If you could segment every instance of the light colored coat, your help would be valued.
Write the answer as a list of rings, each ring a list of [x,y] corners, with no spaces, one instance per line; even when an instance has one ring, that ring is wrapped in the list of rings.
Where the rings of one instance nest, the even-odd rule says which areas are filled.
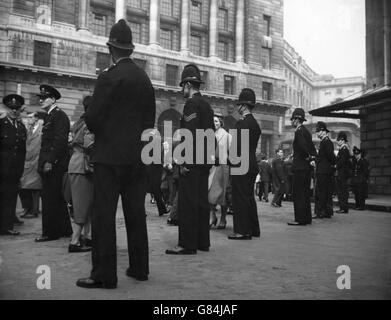
[[[27,134],[26,147],[26,155],[23,175],[20,181],[22,189],[27,189],[38,190],[42,189],[42,182],[40,174],[38,172],[38,162],[41,145],[42,128],[42,124],[38,121],[38,126],[34,133],[29,130]]]

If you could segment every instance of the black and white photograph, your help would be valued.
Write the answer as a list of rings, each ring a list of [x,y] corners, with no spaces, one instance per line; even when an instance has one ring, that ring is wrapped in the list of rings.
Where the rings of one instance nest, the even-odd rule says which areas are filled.
[[[391,0],[0,0],[0,300],[124,300],[149,303],[141,310],[147,318],[243,318],[245,303],[269,300],[391,300]]]

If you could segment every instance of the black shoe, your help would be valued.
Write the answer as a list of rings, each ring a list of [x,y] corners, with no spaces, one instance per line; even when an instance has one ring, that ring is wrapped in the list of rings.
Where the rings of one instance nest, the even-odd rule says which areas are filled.
[[[1,230],[0,235],[8,235],[15,236],[20,235],[20,232],[13,230],[4,230],[6,231],[2,231]]]
[[[169,218],[167,221],[167,224],[171,226],[178,226],[178,221],[174,219]]]
[[[80,239],[80,244],[83,246],[88,247],[92,247],[92,239],[87,238],[83,236],[81,236]]]
[[[225,229],[226,227],[226,222],[221,222],[221,220],[219,224],[216,228],[216,229],[221,230]]]
[[[107,284],[100,281],[95,280],[90,278],[83,278],[78,280],[77,279],[76,285],[79,287],[91,289],[94,288],[115,289],[118,286],[115,284]]]
[[[228,236],[228,239],[233,240],[251,240],[253,236],[249,235],[233,234]]]
[[[91,247],[83,246],[79,244],[79,245],[70,244],[68,248],[68,252],[70,253],[83,252],[87,252],[91,251],[92,248]]]
[[[341,214],[347,214],[348,212],[348,210],[344,210],[340,209],[341,210],[337,210],[336,213]]]
[[[365,209],[365,207],[359,207],[355,210],[364,211]]]
[[[148,275],[137,275],[133,272],[129,269],[131,268],[127,268],[126,273],[127,276],[135,279],[139,281],[147,281],[148,279]]]
[[[322,219],[325,217],[322,215],[316,215],[312,216],[312,219]]]
[[[258,234],[251,234],[252,237],[259,238],[260,237],[260,233]]]
[[[196,250],[185,249],[185,248],[180,247],[176,247],[172,249],[168,249],[164,252],[167,254],[174,255],[193,255],[197,253]]]
[[[305,226],[306,224],[305,223],[301,223],[294,221],[292,222],[291,222],[286,223],[290,226]]]
[[[208,252],[210,251],[209,247],[204,247],[206,248],[198,248],[199,251]]]
[[[59,237],[53,237],[43,236],[38,238],[37,239],[36,237],[35,242],[41,242],[54,241],[59,239]]]

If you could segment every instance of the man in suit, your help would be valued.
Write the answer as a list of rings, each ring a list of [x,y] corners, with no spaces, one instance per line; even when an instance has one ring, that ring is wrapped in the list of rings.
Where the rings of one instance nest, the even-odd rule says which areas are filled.
[[[272,172],[274,191],[274,196],[271,205],[275,207],[281,207],[282,198],[283,198],[286,189],[285,184],[286,178],[286,174],[284,166],[284,162],[283,158],[284,154],[282,149],[278,149],[277,151],[276,149],[276,157],[272,162]]]
[[[311,134],[303,124],[305,120],[305,111],[301,108],[297,108],[292,112],[291,122],[293,127],[296,128],[293,143],[293,160],[292,169],[294,173],[293,180],[293,194],[292,194],[294,205],[294,213],[295,219],[293,222],[289,222],[288,225],[295,226],[301,226],[309,224],[312,222],[310,198],[311,170],[311,164],[316,155],[316,150],[313,144]]]
[[[316,126],[316,133],[320,140],[319,150],[316,159],[316,170],[315,205],[316,209],[314,218],[329,218],[333,215],[332,202],[334,167],[336,159],[334,152],[334,146],[328,136],[329,131],[325,123],[321,121],[319,121]]]
[[[366,159],[362,157],[362,153],[361,149],[360,149],[355,146],[353,149],[352,170],[352,176],[351,180],[354,196],[355,194],[355,205],[354,210],[365,210],[365,206],[366,190],[367,182],[369,179],[369,165]]]
[[[337,173],[336,182],[337,192],[339,204],[340,209],[336,211],[336,213],[343,214],[347,214],[349,210],[348,204],[349,192],[348,181],[350,177],[351,173],[351,157],[347,143],[347,136],[345,132],[339,132],[337,137],[337,141],[339,148],[336,161],[336,169]]]
[[[23,173],[26,150],[26,138],[27,134],[25,126],[19,118],[21,108],[24,103],[24,98],[16,94],[11,94],[3,97],[4,111],[0,115],[0,205],[0,235],[19,235],[20,233],[14,230],[14,223],[19,181]]]
[[[67,170],[69,159],[68,142],[68,138],[70,127],[70,122],[65,112],[58,107],[57,102],[62,96],[54,87],[47,85],[40,85],[40,94],[37,94],[40,100],[41,108],[47,112],[42,129],[41,146],[38,162],[38,171],[42,177],[42,236],[34,240],[37,242],[42,242],[56,240],[62,237],[69,237],[72,233],[71,225],[65,201],[62,194],[62,187],[63,175]]]
[[[267,160],[265,155],[261,155],[261,161],[259,165],[260,182],[259,199],[261,202],[263,198],[264,202],[268,202],[269,191],[269,187],[272,174],[271,166]]]
[[[250,240],[254,237],[260,237],[260,230],[256,204],[254,196],[254,185],[258,170],[256,155],[256,150],[261,133],[261,129],[257,121],[253,116],[252,111],[256,104],[256,96],[252,89],[246,88],[241,91],[237,102],[239,114],[243,117],[237,122],[235,128],[237,131],[237,148],[239,157],[249,157],[249,168],[247,173],[243,175],[232,175],[232,201],[234,214],[233,217],[233,230],[235,232],[227,237],[231,240]],[[244,153],[245,147],[241,143],[241,138],[242,130],[248,130],[249,134],[248,149],[248,154]]]
[[[121,195],[128,242],[129,267],[126,271],[126,275],[140,281],[148,280],[149,264],[148,241],[145,210],[146,180],[145,166],[141,158],[141,152],[143,147],[142,136],[143,131],[154,127],[156,107],[154,89],[150,80],[146,73],[134,63],[130,56],[133,52],[132,33],[125,20],[121,19],[112,27],[107,44],[114,64],[99,75],[94,91],[91,104],[86,113],[85,121],[89,130],[95,134],[95,146],[90,158],[94,165],[94,196],[92,212],[92,269],[90,277],[79,279],[75,285],[85,288],[117,288],[116,214],[119,195]]]
[[[180,85],[182,87],[183,95],[186,100],[181,121],[181,128],[189,130],[193,138],[193,159],[192,163],[185,162],[180,168],[178,203],[178,245],[172,249],[166,250],[166,254],[184,255],[189,254],[196,254],[198,250],[205,251],[209,251],[210,244],[208,186],[208,180],[210,165],[207,160],[207,149],[205,143],[196,141],[196,129],[209,130],[214,133],[213,111],[208,102],[204,99],[199,91],[202,82],[200,72],[197,66],[193,64],[188,64],[184,69],[182,73]],[[204,160],[202,164],[196,164],[196,154],[197,146],[204,148]]]

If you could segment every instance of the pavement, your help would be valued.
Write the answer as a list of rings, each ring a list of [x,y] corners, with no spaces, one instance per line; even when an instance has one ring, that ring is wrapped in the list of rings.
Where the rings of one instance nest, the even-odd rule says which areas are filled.
[[[283,208],[272,208],[269,203],[257,201],[262,236],[249,241],[235,241],[226,239],[232,231],[232,216],[228,216],[228,224],[226,230],[211,230],[211,252],[201,252],[193,256],[173,256],[164,254],[165,250],[177,244],[177,228],[166,224],[167,216],[159,217],[155,205],[150,204],[148,196],[146,202],[150,255],[150,277],[148,281],[140,282],[126,276],[127,260],[126,235],[122,210],[119,204],[117,217],[118,273],[118,289],[112,290],[79,288],[74,285],[78,278],[88,276],[91,268],[90,253],[67,253],[68,242],[67,238],[45,243],[34,243],[34,238],[40,235],[41,219],[25,220],[25,225],[16,228],[22,233],[18,237],[0,236],[0,299],[55,299],[76,300],[80,299],[105,300],[217,300],[306,299],[391,299],[391,214],[384,212],[350,210],[349,214],[343,215],[336,214],[332,219],[314,220],[311,226],[291,227],[286,224],[293,219],[292,202],[283,203]],[[350,268],[350,289],[338,290],[337,283],[338,277],[349,273],[337,274],[337,268],[344,265]],[[37,281],[41,275],[36,269],[42,265],[48,266],[50,270],[50,289],[38,289]]]

